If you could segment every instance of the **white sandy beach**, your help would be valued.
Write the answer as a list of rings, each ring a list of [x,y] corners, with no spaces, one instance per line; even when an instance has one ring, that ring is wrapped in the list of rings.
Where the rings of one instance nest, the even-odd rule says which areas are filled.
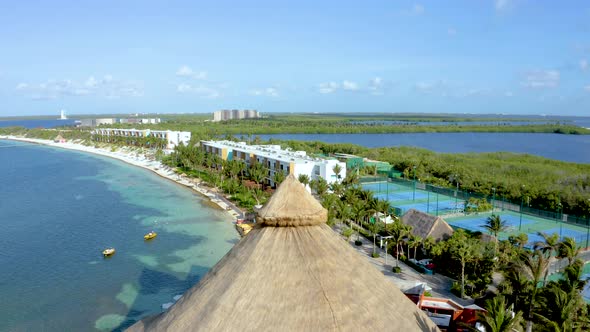
[[[10,140],[50,146],[60,148],[85,152],[117,159],[129,164],[149,170],[164,178],[168,179],[193,190],[207,197],[212,202],[231,215],[235,218],[241,218],[242,212],[238,209],[231,206],[221,199],[220,196],[201,186],[191,179],[175,173],[172,169],[156,160],[152,160],[137,152],[123,148],[112,152],[110,148],[97,148],[76,143],[69,141],[60,143],[49,140],[20,137],[8,135],[6,136],[0,135],[0,139]]]

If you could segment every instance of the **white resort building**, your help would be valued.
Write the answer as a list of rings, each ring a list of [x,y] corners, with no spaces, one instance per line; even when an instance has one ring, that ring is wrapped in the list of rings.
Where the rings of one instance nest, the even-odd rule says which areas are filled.
[[[223,160],[243,160],[248,167],[255,163],[261,163],[268,171],[266,183],[274,187],[274,173],[280,171],[286,175],[293,174],[296,178],[301,174],[305,174],[309,176],[310,180],[321,178],[325,179],[328,183],[341,182],[346,174],[346,164],[335,159],[315,158],[307,155],[305,151],[293,151],[281,149],[280,145],[248,145],[244,142],[235,142],[225,140],[221,141],[201,141],[202,148],[208,153],[212,153],[217,155]],[[333,169],[335,165],[339,165],[341,169],[338,177]]]
[[[158,130],[153,130],[147,129],[143,130],[131,129],[102,128],[98,128],[92,131],[92,135],[110,136],[133,137],[154,137],[167,140],[166,149],[174,149],[178,144],[182,143],[187,146],[191,137],[191,132],[184,132],[165,130],[166,131]]]

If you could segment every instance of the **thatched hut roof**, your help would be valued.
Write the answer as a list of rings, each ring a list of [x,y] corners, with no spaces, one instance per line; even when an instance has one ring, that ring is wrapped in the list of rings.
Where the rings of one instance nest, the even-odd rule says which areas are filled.
[[[452,228],[443,218],[425,213],[411,208],[402,218],[402,223],[412,226],[412,234],[425,238],[429,236],[433,237],[437,241],[446,239],[451,236],[454,232]]]
[[[415,331],[438,331],[436,325],[389,280],[329,227],[325,223],[326,213],[294,177],[288,177],[279,188],[260,213],[262,224],[256,227],[219,261],[198,284],[186,292],[182,298],[166,312],[143,320],[130,327],[129,331],[339,331],[366,330]],[[322,218],[311,219],[311,211],[316,211]],[[297,218],[289,218],[285,211],[296,212]]]
[[[267,226],[301,226],[318,225],[326,222],[327,216],[327,211],[305,188],[293,175],[289,175],[283,182],[268,201],[263,208],[258,211],[257,223]]]

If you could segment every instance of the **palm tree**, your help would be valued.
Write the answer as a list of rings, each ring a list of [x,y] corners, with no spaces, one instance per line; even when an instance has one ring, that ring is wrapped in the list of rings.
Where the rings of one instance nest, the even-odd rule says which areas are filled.
[[[323,178],[321,177],[317,179],[316,188],[316,193],[317,193],[319,197],[321,197],[327,192],[328,188],[328,184],[326,180]]]
[[[533,316],[533,309],[537,302],[537,295],[539,288],[539,284],[545,280],[547,276],[549,264],[549,258],[545,256],[540,249],[536,249],[532,252],[528,251],[521,251],[519,259],[512,268],[516,270],[515,272],[522,274],[525,278],[529,280],[531,284],[531,289],[528,301],[528,308],[526,308],[526,317],[527,321],[526,332],[532,332]]]
[[[342,179],[341,178],[340,174],[342,170],[342,167],[338,164],[336,164],[332,169],[333,171],[336,175],[338,180]]]
[[[454,257],[460,261],[461,267],[461,298],[465,298],[465,268],[467,263],[473,260],[476,254],[475,249],[477,246],[476,239],[464,237],[466,238],[462,240],[455,242],[453,247],[451,247],[451,253]]]
[[[568,258],[568,265],[571,265],[578,255],[580,251],[574,238],[569,237],[565,237],[558,245],[558,253],[560,258]]]
[[[322,197],[321,203],[324,208],[328,210],[328,222],[331,223],[335,217],[336,213],[336,202],[338,201],[336,196],[332,194],[329,194]]]
[[[257,204],[257,205],[261,205],[261,202],[264,197],[264,193],[261,189],[257,188],[255,188],[251,190],[252,197],[256,200]]]
[[[526,244],[528,243],[528,235],[525,233],[521,233],[515,236],[513,235],[509,236],[509,242],[513,245],[519,246],[518,247],[519,249],[523,249]]]
[[[354,185],[359,183],[359,177],[356,171],[357,170],[351,169],[351,171],[347,174],[342,182],[345,186],[349,186]]]
[[[495,214],[492,214],[491,216],[487,218],[486,223],[486,224],[481,226],[486,229],[490,232],[490,234],[494,236],[496,240],[497,243],[498,240],[498,233],[502,232],[502,231],[506,230],[507,226],[507,222],[506,220],[502,220],[500,216]]]
[[[414,249],[414,259],[416,259],[417,253],[417,248],[421,246],[422,246],[423,238],[417,235],[411,235],[408,242],[408,246]]]
[[[486,312],[478,312],[477,315],[478,322],[484,326],[486,332],[511,332],[522,331],[522,312],[513,313],[507,306],[504,296],[498,296],[488,300],[485,303]],[[479,331],[479,330],[472,328],[471,331]]]
[[[329,186],[330,190],[335,194],[338,196],[341,196],[343,192],[344,188],[343,184],[338,182],[332,182]]]
[[[373,238],[373,254],[375,254],[376,250],[376,235],[378,231],[379,233],[380,228],[378,224],[379,223],[377,214],[377,210],[375,207],[376,201],[371,201],[369,207],[366,211],[366,214],[369,220],[368,225],[369,230],[371,231]]]
[[[533,314],[540,326],[545,327],[541,330],[550,331],[580,331],[587,330],[588,325],[584,324],[585,316],[582,310],[586,305],[578,290],[568,292],[560,288],[557,283],[551,283],[540,295],[539,302],[541,310]],[[586,325],[585,328],[581,326],[582,324]]]
[[[310,179],[308,175],[306,174],[300,174],[298,177],[298,181],[301,183],[307,188],[307,186],[309,183]]]
[[[275,171],[275,173],[273,177],[273,180],[275,184],[275,187],[278,187],[282,182],[285,178],[285,174],[281,171]]]
[[[366,214],[366,208],[363,202],[361,201],[356,201],[354,205],[352,207],[353,215],[356,220],[359,220],[359,225]],[[357,241],[360,237],[360,236],[358,232],[360,227],[361,226],[357,227]],[[352,220],[351,222],[351,229],[352,227]]]
[[[389,232],[392,237],[392,242],[396,247],[396,267],[399,267],[399,259],[400,245],[403,244],[404,240],[410,232],[411,227],[402,223],[398,218],[390,227]]]
[[[338,215],[340,220],[345,223],[352,215],[352,211],[351,207],[347,202],[343,201],[338,201],[337,206],[338,204]]]
[[[559,244],[559,238],[558,234],[554,233],[550,235],[542,232],[536,233],[543,238],[543,241],[539,241],[534,244],[534,250],[539,249],[548,258],[552,256],[554,251],[557,251]]]
[[[494,253],[497,253],[498,239],[498,233],[502,232],[503,231],[507,228],[507,222],[506,220],[502,220],[500,216],[498,215],[492,214],[491,216],[487,218],[486,223],[486,224],[481,226],[486,229],[491,233],[489,234],[493,235],[495,240],[494,245]]]
[[[266,174],[266,170],[264,169],[260,163],[254,163],[248,170],[249,175],[251,180],[252,180],[258,185],[260,185],[264,179]]]
[[[428,236],[423,240],[422,245],[424,250],[429,250],[436,244],[436,240],[431,236]]]

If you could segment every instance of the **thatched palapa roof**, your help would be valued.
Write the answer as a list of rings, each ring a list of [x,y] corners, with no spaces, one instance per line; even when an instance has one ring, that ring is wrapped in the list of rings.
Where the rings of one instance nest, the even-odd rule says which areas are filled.
[[[412,226],[412,234],[425,238],[429,236],[433,237],[437,241],[443,240],[451,236],[454,232],[452,228],[443,218],[425,213],[414,209],[411,209],[402,216],[402,223]]]
[[[288,176],[265,206],[259,212],[258,225],[218,262],[199,283],[185,293],[183,297],[166,312],[156,316],[146,318],[130,327],[129,331],[342,331],[375,330],[400,331],[438,331],[436,325],[389,280],[329,227],[325,223],[328,213],[304,188],[294,176]]]
[[[327,210],[310,194],[307,191],[303,185],[295,179],[295,180],[284,181],[265,205],[258,212],[258,216],[256,222],[266,226],[304,226],[317,225],[325,223],[327,219]]]

